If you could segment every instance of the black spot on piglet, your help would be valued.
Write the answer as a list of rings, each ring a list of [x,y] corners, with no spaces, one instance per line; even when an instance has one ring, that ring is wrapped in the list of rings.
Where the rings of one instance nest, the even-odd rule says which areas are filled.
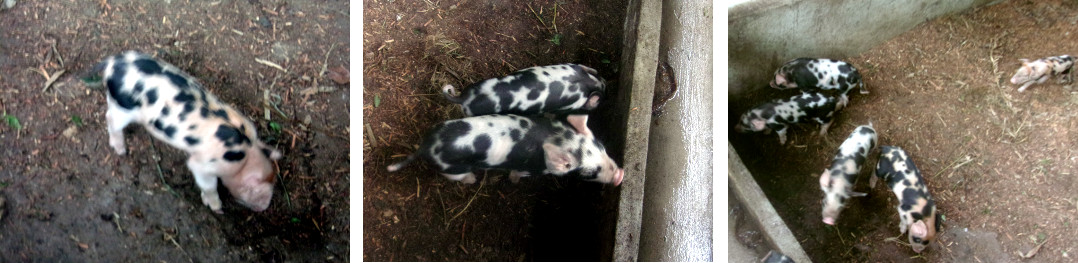
[[[223,156],[223,158],[227,161],[234,162],[239,161],[245,158],[245,153],[241,151],[227,151]]]
[[[149,104],[153,104],[157,101],[158,97],[158,94],[156,89],[150,89],[150,90],[146,92],[147,103]]]
[[[484,153],[490,148],[492,144],[492,140],[490,136],[485,134],[483,134],[476,137],[473,143],[474,150],[478,153]]]
[[[187,79],[175,73],[171,72],[165,72],[165,74],[173,84],[182,89],[185,89],[189,87],[189,83]]]
[[[215,133],[215,136],[219,139],[224,143],[226,147],[231,147],[235,145],[242,145],[247,144],[251,141],[238,130],[235,128],[222,124]]]
[[[201,141],[197,138],[189,136],[185,136],[184,139],[189,145],[196,145]]]
[[[143,72],[150,75],[160,74],[163,68],[156,62],[152,60],[143,58],[141,59],[136,59],[133,63],[139,71]]]

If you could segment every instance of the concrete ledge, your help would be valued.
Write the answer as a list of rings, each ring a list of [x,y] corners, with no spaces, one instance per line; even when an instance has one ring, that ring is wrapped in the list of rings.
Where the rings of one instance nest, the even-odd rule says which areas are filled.
[[[730,184],[738,198],[742,201],[746,209],[759,225],[766,238],[776,250],[789,257],[798,263],[807,263],[811,261],[798,242],[767,198],[738,155],[732,145],[728,143],[729,157],[729,176]],[[735,239],[729,242],[737,242]]]
[[[620,188],[612,260],[621,262],[638,260],[645,179],[644,173],[646,165],[651,116],[651,105],[657,66],[662,5],[660,0],[629,0],[624,28],[624,44],[620,72],[620,88],[616,100],[625,103],[617,111],[626,113],[625,128],[625,150],[622,160],[626,175]]]

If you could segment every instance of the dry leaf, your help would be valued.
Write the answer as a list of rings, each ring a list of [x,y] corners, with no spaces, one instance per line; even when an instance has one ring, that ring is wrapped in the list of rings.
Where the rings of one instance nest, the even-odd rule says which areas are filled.
[[[333,81],[338,84],[347,84],[350,82],[349,75],[349,70],[342,66],[338,66],[330,69],[327,75]]]

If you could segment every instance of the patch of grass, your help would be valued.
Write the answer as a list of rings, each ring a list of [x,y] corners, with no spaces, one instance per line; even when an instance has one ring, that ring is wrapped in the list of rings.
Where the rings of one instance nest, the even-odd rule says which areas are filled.
[[[70,119],[71,122],[77,126],[81,127],[83,124],[81,117],[77,115],[72,115]]]
[[[1,119],[10,127],[14,128],[16,130],[21,130],[22,128],[21,124],[17,117],[4,113],[0,118]]]
[[[986,215],[990,215],[991,213],[992,212],[990,208],[985,208],[981,211],[982,213],[982,214]]]
[[[282,132],[282,125],[276,122],[270,122],[269,125],[270,129],[276,133],[279,134]]]
[[[379,107],[381,103],[381,98],[379,94],[375,94],[374,101],[374,107]]]
[[[10,183],[8,182],[0,182],[0,189],[2,189],[10,185]]]
[[[561,43],[562,35],[560,34],[554,34],[551,39],[549,39],[547,40],[556,45],[560,45]]]

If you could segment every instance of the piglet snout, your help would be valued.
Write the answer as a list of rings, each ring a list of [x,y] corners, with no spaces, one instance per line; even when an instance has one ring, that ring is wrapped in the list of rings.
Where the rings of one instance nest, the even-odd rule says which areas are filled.
[[[830,217],[825,217],[824,219],[823,217],[823,222],[826,224],[830,225],[834,225],[835,223],[835,219]]]
[[[616,186],[620,185],[621,181],[622,182],[624,175],[624,169],[618,169],[615,175],[615,177],[613,181],[613,185]]]

